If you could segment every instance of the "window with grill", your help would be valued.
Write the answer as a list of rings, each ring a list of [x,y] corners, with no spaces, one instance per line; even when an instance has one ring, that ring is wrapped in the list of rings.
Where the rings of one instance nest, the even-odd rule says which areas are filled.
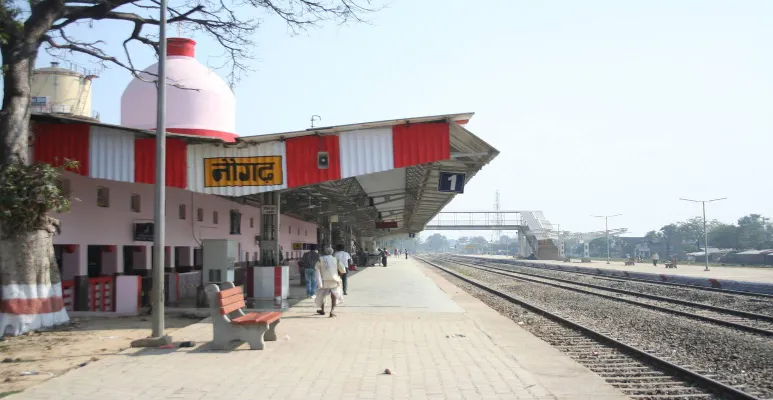
[[[180,204],[178,208],[178,213],[179,219],[184,220],[187,218],[187,208],[185,204]]]
[[[288,234],[292,234],[292,227],[290,226],[288,226],[289,230],[288,228]]]
[[[218,213],[219,212],[215,211],[213,213],[213,224],[218,224]]]
[[[230,234],[241,234],[241,220],[242,214],[237,210],[230,210]]]
[[[204,218],[204,212],[203,208],[198,208],[197,211],[197,218],[198,222],[203,222]]]
[[[97,205],[100,207],[109,207],[110,205],[109,193],[109,189],[105,187],[97,187]]]
[[[137,213],[141,212],[141,198],[139,194],[132,194],[130,200],[130,207],[131,211]]]
[[[254,218],[250,218],[250,228],[253,228],[254,226]]]

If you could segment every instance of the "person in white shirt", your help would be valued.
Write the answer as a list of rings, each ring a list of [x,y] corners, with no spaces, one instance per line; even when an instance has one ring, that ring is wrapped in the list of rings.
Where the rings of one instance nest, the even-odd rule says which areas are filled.
[[[343,294],[347,296],[348,280],[348,274],[349,268],[353,263],[352,257],[349,253],[345,251],[345,246],[342,244],[337,244],[335,248],[336,252],[332,255],[343,264],[346,270],[341,276],[343,290]]]
[[[321,283],[317,292],[315,303],[321,308],[316,312],[321,315],[325,315],[325,300],[329,294],[332,302],[330,313],[331,318],[335,317],[334,308],[343,301],[342,283],[340,275],[346,272],[346,268],[337,258],[333,257],[333,249],[329,247],[324,249],[324,254],[316,264],[316,274]]]

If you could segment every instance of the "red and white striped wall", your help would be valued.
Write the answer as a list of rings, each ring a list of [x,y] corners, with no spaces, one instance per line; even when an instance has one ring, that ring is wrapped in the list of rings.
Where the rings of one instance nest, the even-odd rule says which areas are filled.
[[[69,318],[64,303],[62,295],[62,287],[60,283],[44,285],[10,284],[0,286],[0,291],[2,291],[0,307],[0,337],[4,333],[10,335],[19,335],[25,332],[68,322]]]
[[[170,138],[167,142],[167,163],[166,172],[167,186],[182,188],[201,193],[238,196],[302,186],[450,159],[450,128],[448,123],[416,123],[346,131],[333,134],[300,136],[268,142],[246,141],[236,145],[227,146],[211,143],[190,144],[180,138]],[[65,159],[79,160],[80,166],[76,172],[82,175],[100,179],[151,184],[155,182],[155,138],[135,138],[131,131],[84,124],[36,124],[33,154],[35,161],[61,165]],[[205,187],[204,158],[254,157],[255,156],[282,156],[281,183],[267,186],[223,187]],[[317,154],[322,151],[329,153],[329,166],[326,170],[317,168]]]

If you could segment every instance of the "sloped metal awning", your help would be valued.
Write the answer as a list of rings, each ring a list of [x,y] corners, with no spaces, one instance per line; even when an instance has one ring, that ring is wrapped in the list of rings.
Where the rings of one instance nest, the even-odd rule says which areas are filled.
[[[454,198],[455,194],[438,191],[439,172],[450,172],[465,173],[467,183],[487,164],[499,154],[497,150],[454,121],[450,121],[450,135],[451,159],[326,182],[304,187],[282,190],[281,212],[309,222],[320,223],[324,217],[337,216],[339,223],[347,224],[364,237],[377,237],[396,234],[418,232]],[[397,228],[387,230],[376,228],[376,221],[397,222]]]

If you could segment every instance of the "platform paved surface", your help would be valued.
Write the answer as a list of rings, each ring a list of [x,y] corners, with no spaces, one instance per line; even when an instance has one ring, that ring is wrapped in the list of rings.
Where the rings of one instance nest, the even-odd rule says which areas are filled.
[[[390,399],[395,398],[438,399],[622,399],[626,397],[599,377],[430,270],[413,260],[391,259],[388,267],[371,267],[352,277],[346,302],[334,319],[314,315],[315,308],[310,300],[303,301],[287,313],[278,328],[279,342],[268,342],[265,351],[248,351],[246,344],[232,351],[211,351],[206,344],[212,336],[211,324],[205,321],[175,332],[175,340],[194,340],[198,345],[190,350],[130,349],[118,355],[108,357],[29,389],[10,399],[235,399]],[[382,374],[387,367],[392,371],[391,375]]]
[[[658,262],[658,266],[653,266],[651,261],[646,261],[642,263],[637,263],[633,266],[625,266],[623,262],[619,262],[613,261],[608,264],[604,261],[594,261],[590,263],[582,263],[575,259],[572,264],[576,266],[652,273],[718,279],[767,283],[773,283],[773,268],[765,267],[717,267],[711,266],[709,271],[704,271],[705,265],[689,264],[679,264],[676,269],[666,269],[662,260]],[[512,257],[504,256],[479,255],[475,257],[480,257],[502,259],[513,259]],[[530,262],[543,263],[561,263],[563,262],[552,260],[533,260]]]

